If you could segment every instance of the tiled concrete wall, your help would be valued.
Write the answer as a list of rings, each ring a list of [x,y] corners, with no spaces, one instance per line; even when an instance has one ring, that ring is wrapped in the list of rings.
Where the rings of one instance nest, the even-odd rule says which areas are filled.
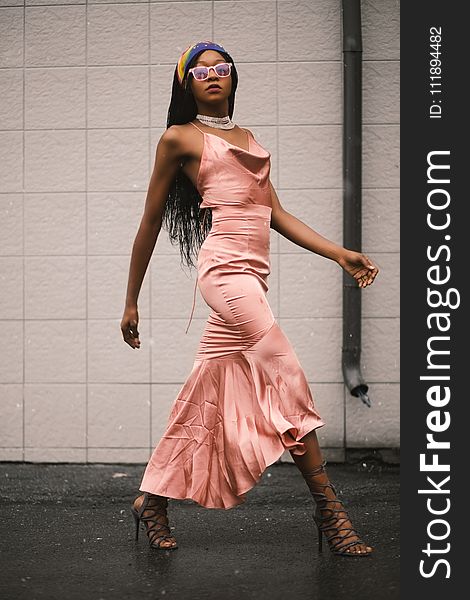
[[[162,231],[141,291],[139,307],[142,347],[134,351],[122,341],[120,329],[131,248],[141,215],[157,142],[165,127],[174,64],[183,48],[200,39],[214,39],[231,51],[240,74],[234,121],[253,130],[260,143],[272,152],[272,180],[284,207],[331,240],[342,242],[342,62],[340,1],[146,1],[0,0],[0,208],[2,228],[0,250],[0,325],[3,332],[0,367],[0,460],[146,462],[162,433],[172,403],[190,369],[208,310],[199,294],[189,334],[184,333],[190,313],[195,273],[181,270],[178,252]],[[276,317],[292,342],[307,373],[317,405],[328,425],[318,431],[326,456],[341,457],[345,447],[399,447],[399,8],[394,0],[366,0],[362,3],[364,53],[363,248],[382,268],[374,286],[363,290],[363,374],[370,387],[371,409],[349,395],[341,380],[341,268],[328,260],[301,249],[272,231],[272,268],[269,297]]]

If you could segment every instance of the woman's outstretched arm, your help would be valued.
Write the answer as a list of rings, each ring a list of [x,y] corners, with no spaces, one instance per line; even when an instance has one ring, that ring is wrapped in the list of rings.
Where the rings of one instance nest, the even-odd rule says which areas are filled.
[[[271,182],[270,183],[272,205],[271,222],[271,227],[283,236],[297,245],[336,262],[352,276],[356,279],[360,287],[365,287],[373,282],[379,271],[378,267],[365,255],[359,252],[349,250],[327,239],[283,208]]]
[[[140,344],[137,328],[139,316],[138,317],[137,301],[146,271],[161,229],[163,212],[168,195],[169,188],[176,174],[181,158],[181,141],[180,136],[176,130],[170,127],[162,135],[157,146],[153,171],[150,178],[143,215],[133,245],[130,262],[124,313],[121,323],[121,329],[124,341],[134,348],[138,348]]]

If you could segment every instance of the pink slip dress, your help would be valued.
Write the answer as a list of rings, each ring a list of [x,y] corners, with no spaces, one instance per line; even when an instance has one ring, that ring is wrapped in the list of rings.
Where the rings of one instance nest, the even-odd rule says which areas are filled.
[[[271,155],[247,132],[249,143],[248,150],[231,144],[218,135],[205,132],[192,123],[203,134],[204,146],[197,178],[197,188],[203,199],[200,208],[212,208],[212,226],[198,253],[196,284],[211,310],[198,347],[192,369],[174,401],[163,436],[151,455],[141,482],[140,491],[178,499],[192,499],[203,507],[228,509],[245,501],[245,495],[260,479],[266,467],[278,460],[287,448],[297,455],[307,451],[300,439],[309,432],[325,424],[315,407],[313,397],[304,372],[293,347],[275,319],[266,297],[270,270],[270,220],[272,208],[269,181]]]

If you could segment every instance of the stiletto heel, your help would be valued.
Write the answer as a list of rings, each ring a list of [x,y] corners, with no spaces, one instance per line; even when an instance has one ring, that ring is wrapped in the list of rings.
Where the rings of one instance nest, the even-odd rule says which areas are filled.
[[[322,540],[323,532],[322,532],[316,519],[314,513],[313,515],[314,521],[317,527],[318,537],[318,552],[321,553],[322,551]]]
[[[136,530],[135,537],[135,541],[138,541],[139,530],[140,520],[137,512],[133,506],[131,506],[131,510],[135,521]]]
[[[150,547],[167,550],[178,548],[177,544],[171,545],[162,545],[161,541],[174,538],[170,529],[166,509],[168,505],[168,499],[164,497],[153,495],[145,492],[142,503],[138,509],[135,506],[138,497],[131,506],[131,511],[134,518],[136,527],[135,540],[138,540],[140,522],[142,521],[145,525]],[[155,500],[152,504],[149,503],[150,499]],[[161,520],[156,519],[161,516]]]
[[[341,502],[337,497],[337,493],[335,488],[331,482],[325,483],[314,482],[313,478],[317,475],[325,473],[326,460],[323,460],[322,464],[307,472],[301,472],[306,482],[317,505],[317,509],[313,514],[313,518],[318,530],[318,553],[322,552],[322,538],[324,534],[332,554],[343,556],[368,556],[372,553],[373,549],[362,551],[349,551],[348,548],[359,545],[367,546],[354,529],[344,525],[351,524],[348,514]],[[324,492],[317,489],[318,486],[324,490],[329,487],[336,495],[332,498],[328,498]],[[341,508],[329,508],[328,503],[338,503]],[[345,541],[351,537],[355,538],[345,543]],[[342,516],[337,514],[342,512]],[[326,533],[330,531],[330,536]]]

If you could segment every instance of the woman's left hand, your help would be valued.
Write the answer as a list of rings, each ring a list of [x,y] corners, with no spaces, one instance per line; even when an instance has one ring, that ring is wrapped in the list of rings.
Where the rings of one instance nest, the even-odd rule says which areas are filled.
[[[338,264],[358,282],[359,287],[363,288],[373,283],[379,271],[378,267],[363,253],[345,249],[344,253],[338,261]]]

